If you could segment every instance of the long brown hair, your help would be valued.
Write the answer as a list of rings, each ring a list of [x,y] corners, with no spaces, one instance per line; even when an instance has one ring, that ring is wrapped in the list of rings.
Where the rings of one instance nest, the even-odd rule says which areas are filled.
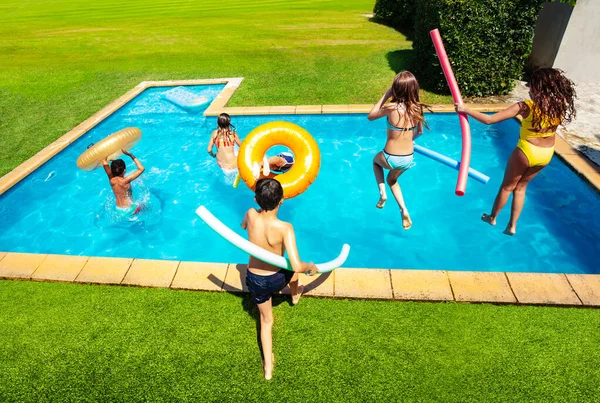
[[[419,85],[415,76],[410,71],[402,71],[395,76],[392,86],[392,93],[391,102],[393,102],[404,105],[405,109],[406,118],[413,124],[423,123],[428,128],[427,124],[424,117],[423,109],[429,107],[420,102],[419,93]]]
[[[560,124],[569,124],[576,115],[574,101],[576,98],[575,86],[573,82],[565,76],[563,71],[559,69],[549,68],[540,68],[533,72],[528,83],[532,99],[535,103],[535,108],[529,113],[532,113],[532,128],[540,130],[543,123],[547,124],[551,124],[556,121],[560,121]]]
[[[235,134],[236,127],[231,124],[231,120],[230,116],[226,113],[221,113],[217,120],[218,129],[217,130],[217,138],[221,136],[226,136],[227,140],[233,141],[232,138],[234,132]]]

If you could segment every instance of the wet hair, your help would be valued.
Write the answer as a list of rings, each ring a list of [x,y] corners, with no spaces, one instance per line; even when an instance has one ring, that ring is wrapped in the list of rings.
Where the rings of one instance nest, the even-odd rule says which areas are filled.
[[[117,159],[117,160],[112,161],[110,166],[113,176],[120,176],[124,173],[126,166],[125,162],[121,159]]]
[[[532,112],[532,128],[537,129],[541,129],[542,123],[552,122],[560,119],[560,124],[569,124],[576,115],[574,101],[576,98],[575,86],[573,82],[565,76],[563,71],[559,69],[549,68],[540,68],[533,72],[528,82],[532,99],[535,103],[536,107]]]
[[[277,180],[270,178],[264,178],[257,181],[255,188],[255,197],[256,201],[263,211],[270,211],[275,209],[279,204],[283,198],[283,189],[281,185]]]
[[[394,79],[392,86],[392,95],[391,102],[395,102],[399,104],[404,104],[405,108],[406,118],[414,125],[422,122],[428,129],[423,112],[424,107],[430,109],[427,105],[421,103],[419,96],[419,85],[415,76],[410,71],[401,71]]]
[[[217,137],[226,136],[228,141],[233,141],[232,137],[236,130],[235,126],[232,125],[230,116],[226,113],[221,113],[217,120],[217,127],[218,125],[217,133]]]

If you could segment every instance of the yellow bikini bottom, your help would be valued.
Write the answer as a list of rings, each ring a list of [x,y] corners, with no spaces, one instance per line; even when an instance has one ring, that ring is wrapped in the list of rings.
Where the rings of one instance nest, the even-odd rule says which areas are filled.
[[[529,167],[538,166],[544,166],[548,164],[552,158],[554,151],[554,147],[539,147],[534,145],[523,139],[519,139],[517,146],[524,153],[527,158],[529,162]]]

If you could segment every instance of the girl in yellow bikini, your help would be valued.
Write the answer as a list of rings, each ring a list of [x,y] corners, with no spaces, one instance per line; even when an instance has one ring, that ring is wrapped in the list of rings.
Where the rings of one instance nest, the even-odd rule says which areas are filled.
[[[574,100],[576,96],[573,82],[567,78],[561,70],[550,68],[542,68],[533,72],[528,83],[530,100],[517,103],[504,110],[493,115],[488,115],[475,111],[464,105],[455,104],[456,111],[464,113],[487,125],[497,123],[520,115],[522,119],[519,142],[509,158],[502,184],[494,202],[491,214],[483,214],[482,220],[492,225],[496,225],[496,218],[500,211],[506,204],[512,192],[513,196],[510,219],[504,233],[513,236],[516,232],[516,224],[523,207],[527,185],[550,161],[554,153],[555,136],[558,126],[568,124],[575,116]]]
[[[213,131],[208,144],[207,151],[209,154],[216,158],[218,165],[225,171],[235,171],[237,168],[237,158],[234,152],[234,146],[236,143],[239,147],[241,143],[239,136],[235,131],[235,127],[231,123],[231,119],[229,115],[225,113],[221,113],[217,119],[218,129]],[[217,153],[212,152],[215,145],[217,148]]]

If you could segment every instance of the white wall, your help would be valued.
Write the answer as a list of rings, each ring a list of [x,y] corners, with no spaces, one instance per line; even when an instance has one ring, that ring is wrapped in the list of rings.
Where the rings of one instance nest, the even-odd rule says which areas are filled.
[[[566,73],[566,75],[576,83],[581,82],[589,82],[600,81],[600,0],[578,0],[571,16],[557,55],[553,67],[563,69]]]

